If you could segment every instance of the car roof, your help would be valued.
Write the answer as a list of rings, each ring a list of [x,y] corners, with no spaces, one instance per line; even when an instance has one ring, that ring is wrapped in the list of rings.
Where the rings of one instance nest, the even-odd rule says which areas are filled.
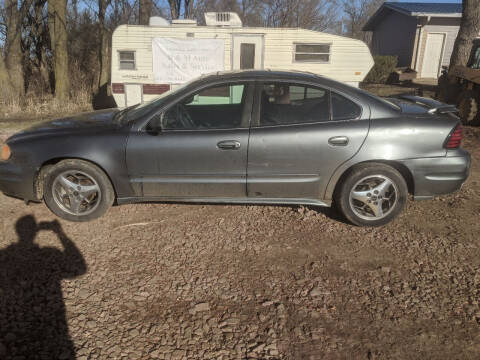
[[[270,70],[243,70],[223,71],[207,74],[199,78],[200,81],[209,82],[235,80],[264,80],[268,81],[283,80],[287,80],[309,82],[313,82],[323,86],[330,87],[339,91],[347,93],[353,96],[363,98],[364,96],[364,92],[352,86],[311,72],[307,72],[290,70]]]
[[[374,95],[363,90],[335,80],[313,73],[307,72],[287,70],[289,71],[275,70],[236,70],[232,71],[223,71],[203,75],[191,84],[192,86],[205,85],[211,83],[228,81],[233,80],[286,81],[312,83],[321,87],[329,88],[341,94],[346,95],[358,100],[365,106],[370,107],[371,117],[387,117],[398,116],[398,110],[395,105],[388,103]]]
[[[323,77],[316,74],[308,72],[297,71],[287,70],[271,70],[268,69],[264,70],[243,70],[221,71],[204,75],[202,78],[209,81],[213,80],[244,79],[286,79],[290,78],[298,80],[302,79],[305,80],[317,80]]]

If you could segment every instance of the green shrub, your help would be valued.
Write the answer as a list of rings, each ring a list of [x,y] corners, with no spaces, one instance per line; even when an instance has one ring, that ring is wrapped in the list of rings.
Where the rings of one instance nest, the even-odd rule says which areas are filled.
[[[394,72],[398,62],[398,58],[395,56],[374,56],[374,65],[370,71],[367,75],[364,81],[368,83],[374,83],[385,84],[389,78],[392,72]]]

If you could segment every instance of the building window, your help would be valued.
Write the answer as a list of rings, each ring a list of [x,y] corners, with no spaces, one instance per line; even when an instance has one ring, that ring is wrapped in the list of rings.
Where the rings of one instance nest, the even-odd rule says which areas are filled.
[[[119,51],[120,70],[135,70],[136,66],[135,61],[135,51]]]
[[[299,62],[313,62],[328,63],[330,60],[330,54],[331,44],[302,44],[296,43],[298,44],[294,44],[295,48],[294,57],[294,61]]]
[[[254,69],[255,61],[255,44],[246,43],[242,43],[240,46],[240,69]]]

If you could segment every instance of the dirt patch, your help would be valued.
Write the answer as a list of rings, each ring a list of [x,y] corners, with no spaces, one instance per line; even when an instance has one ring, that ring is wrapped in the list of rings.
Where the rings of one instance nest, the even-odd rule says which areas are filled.
[[[480,236],[480,129],[467,128],[465,146],[473,155],[472,172],[468,181],[458,193],[431,201],[408,203],[405,212],[392,224],[376,229],[354,227],[339,220],[334,210],[301,207],[157,204],[126,205],[112,208],[106,216],[94,222],[77,224],[62,221],[58,224],[43,204],[24,205],[21,201],[0,196],[0,215],[3,227],[0,236],[0,358],[61,358],[96,359],[115,358],[138,359],[239,359],[252,358],[271,359],[336,358],[375,359],[478,359],[480,355]]]

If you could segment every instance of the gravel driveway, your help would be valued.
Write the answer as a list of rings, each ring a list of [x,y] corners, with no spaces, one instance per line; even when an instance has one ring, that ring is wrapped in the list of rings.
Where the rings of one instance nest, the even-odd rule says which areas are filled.
[[[473,153],[472,175],[459,193],[427,202],[408,202],[406,211],[393,223],[380,229],[359,228],[344,223],[333,210],[302,207],[165,204],[141,204],[113,207],[105,217],[93,222],[77,224],[56,220],[42,204],[25,205],[20,201],[0,195],[0,214],[3,224],[0,240],[0,359],[247,359],[408,359],[480,359],[480,130],[467,129],[466,148]]]

